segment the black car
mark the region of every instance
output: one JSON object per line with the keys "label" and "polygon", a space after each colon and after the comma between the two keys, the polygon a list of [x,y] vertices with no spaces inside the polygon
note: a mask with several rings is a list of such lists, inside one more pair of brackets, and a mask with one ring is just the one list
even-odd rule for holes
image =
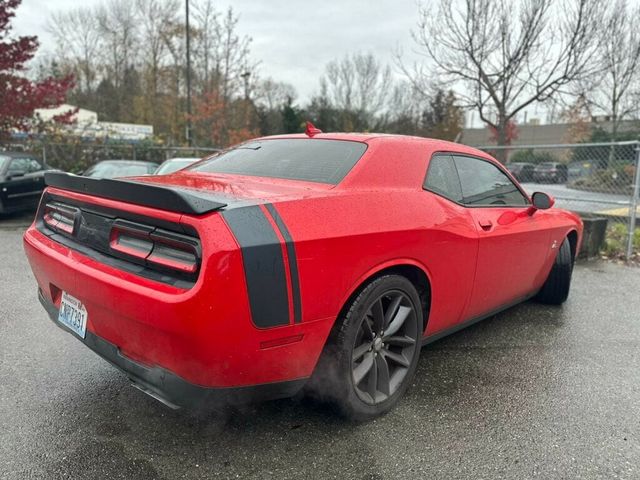
{"label": "black car", "polygon": [[520,182],[529,182],[533,180],[533,174],[535,167],[535,165],[531,163],[521,162],[507,163],[507,167],[511,174]]}
{"label": "black car", "polygon": [[105,160],[97,163],[86,170],[82,175],[95,178],[109,178],[130,177],[148,175],[153,174],[158,168],[158,163],[130,160]]}
{"label": "black car", "polygon": [[50,169],[42,162],[31,154],[19,152],[0,152],[0,214],[11,213],[23,210],[35,209],[45,187],[44,180],[44,172]]}
{"label": "black car", "polygon": [[533,173],[533,181],[540,183],[566,183],[568,179],[568,170],[567,165],[556,162],[543,162],[536,166]]}

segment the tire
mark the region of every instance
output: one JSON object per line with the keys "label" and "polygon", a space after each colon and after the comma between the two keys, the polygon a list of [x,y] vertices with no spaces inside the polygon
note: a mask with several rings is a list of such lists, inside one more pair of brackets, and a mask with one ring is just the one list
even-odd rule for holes
{"label": "tire", "polygon": [[312,396],[336,404],[343,416],[358,422],[370,420],[387,412],[394,407],[409,385],[415,373],[420,352],[423,327],[423,315],[419,296],[413,284],[401,275],[385,275],[368,283],[343,310],[344,314],[338,319],[331,333],[308,387]]}
{"label": "tire", "polygon": [[552,305],[559,305],[565,302],[569,294],[574,261],[571,250],[568,238],[566,238],[561,245],[552,268],[546,280],[541,289],[535,299],[541,303]]}

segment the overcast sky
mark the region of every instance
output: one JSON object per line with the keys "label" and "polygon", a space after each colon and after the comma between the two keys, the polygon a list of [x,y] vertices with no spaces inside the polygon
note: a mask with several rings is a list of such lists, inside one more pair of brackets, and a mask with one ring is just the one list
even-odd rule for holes
{"label": "overcast sky", "polygon": [[[417,58],[412,52],[414,48],[410,33],[417,21],[417,0],[319,0],[303,1],[281,0],[223,0],[216,3],[219,9],[226,9],[230,4],[240,16],[239,32],[252,37],[252,57],[261,62],[259,75],[290,83],[295,86],[303,103],[318,90],[318,78],[322,74],[325,64],[331,60],[355,52],[372,52],[381,60],[392,64],[394,52],[400,47],[409,60]],[[43,51],[48,48],[49,38],[45,30],[48,18],[52,12],[72,8],[81,2],[77,0],[23,0],[14,23],[16,34],[39,35]],[[97,4],[102,0],[82,0],[81,5]]]}

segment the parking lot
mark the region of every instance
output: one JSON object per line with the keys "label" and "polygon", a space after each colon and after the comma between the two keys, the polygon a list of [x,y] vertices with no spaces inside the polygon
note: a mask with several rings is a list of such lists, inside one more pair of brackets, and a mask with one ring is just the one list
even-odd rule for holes
{"label": "parking lot", "polygon": [[327,407],[299,399],[275,401],[218,414],[196,416],[170,410],[128,385],[126,378],[49,321],[36,298],[36,286],[22,251],[21,234],[29,216],[18,216],[0,221],[0,355],[0,477],[4,479],[103,478],[147,479],[202,478],[340,478],[369,479],[404,478],[640,478],[640,269],[604,263],[577,264],[572,294],[563,308],[553,308],[529,302],[423,349],[415,382],[396,410],[372,423],[355,425],[344,422]]}
{"label": "parking lot", "polygon": [[626,205],[628,211],[628,205],[630,200],[629,195],[610,193],[592,192],[579,190],[572,188],[568,188],[566,184],[552,184],[524,183],[522,185],[527,193],[531,194],[537,191],[543,191],[555,197],[557,207],[585,213],[602,213],[612,209],[619,208]]}

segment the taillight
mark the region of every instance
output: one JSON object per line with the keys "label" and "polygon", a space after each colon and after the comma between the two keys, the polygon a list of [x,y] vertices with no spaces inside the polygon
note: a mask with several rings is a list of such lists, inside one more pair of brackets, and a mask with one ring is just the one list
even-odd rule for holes
{"label": "taillight", "polygon": [[47,227],[53,230],[71,235],[75,232],[79,209],[65,205],[52,202],[45,205],[43,220]]}
{"label": "taillight", "polygon": [[156,230],[150,236],[154,243],[153,249],[146,261],[158,266],[191,274],[196,272],[198,267],[198,259],[200,255],[198,243],[188,237],[179,235],[172,232],[167,232],[160,230]]}
{"label": "taillight", "polygon": [[111,250],[130,258],[128,259],[136,259],[143,263],[153,249],[153,243],[148,235],[155,229],[143,225],[116,219],[112,226],[109,239],[109,245]]}
{"label": "taillight", "polygon": [[115,221],[110,234],[110,249],[118,256],[123,256],[138,263],[144,263],[150,268],[180,272],[186,274],[195,274],[199,268],[200,250],[199,242],[194,238],[161,229],[145,228],[145,226],[123,221]]}

